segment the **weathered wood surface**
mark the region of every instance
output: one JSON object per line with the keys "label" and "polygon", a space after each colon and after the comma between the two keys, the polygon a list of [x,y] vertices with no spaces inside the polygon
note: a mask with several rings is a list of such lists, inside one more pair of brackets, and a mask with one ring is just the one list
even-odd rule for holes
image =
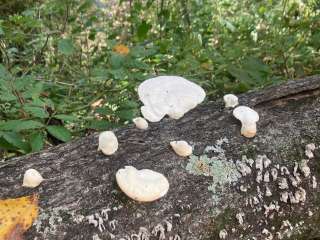
{"label": "weathered wood surface", "polygon": [[[192,160],[176,156],[168,144],[173,140],[186,140],[194,145],[194,155],[204,157],[204,147],[219,145],[219,139],[224,139],[228,142],[221,145],[222,150],[217,149],[207,154],[208,158],[232,165],[244,155],[255,160],[258,155],[265,155],[273,162],[263,173],[278,165],[287,167],[292,175],[295,163],[307,158],[304,153],[306,143],[315,143],[319,148],[320,142],[320,76],[315,76],[255,92],[245,94],[240,97],[240,103],[253,107],[260,115],[257,136],[253,139],[246,139],[240,135],[240,122],[233,118],[232,111],[224,108],[222,101],[212,102],[199,106],[179,120],[164,119],[159,123],[152,123],[147,131],[137,129],[132,125],[122,129],[115,130],[120,146],[115,155],[108,157],[97,151],[97,133],[35,154],[9,160],[0,164],[0,198],[16,197],[35,193],[39,194],[41,211],[37,222],[25,235],[26,239],[60,240],[91,239],[100,240],[114,239],[139,240],[168,239],[172,240],[185,239],[219,239],[219,232],[224,228],[228,234],[226,239],[271,239],[265,229],[272,233],[274,239],[281,235],[288,236],[292,239],[315,239],[320,236],[320,150],[316,149],[314,158],[309,161],[311,176],[306,178],[301,174],[302,182],[298,185],[306,190],[307,195],[305,203],[294,204],[279,202],[280,192],[277,181],[256,183],[257,170],[253,166],[251,174],[237,178],[235,182],[221,187],[221,192],[207,189],[216,184],[217,175],[213,176],[209,165],[199,162],[198,175],[185,169]],[[164,173],[169,178],[170,190],[166,196],[154,203],[138,203],[127,198],[119,189],[115,181],[115,174],[118,169],[127,165],[132,165],[139,169],[148,168]],[[29,168],[34,168],[40,171],[46,179],[37,189],[28,189],[21,186],[24,171]],[[258,185],[263,195],[256,205],[250,206],[250,200],[259,195]],[[267,212],[265,207],[273,203],[278,202],[279,209]],[[236,213],[244,213],[244,223],[240,226],[236,217]],[[264,193],[267,184],[270,188],[273,196],[267,198]],[[240,192],[239,186],[249,186],[247,192]],[[317,186],[312,186],[313,175],[319,182]],[[99,222],[99,227],[89,222],[89,218]],[[289,184],[289,191],[295,192],[296,188]],[[220,173],[225,176],[224,169]]]}

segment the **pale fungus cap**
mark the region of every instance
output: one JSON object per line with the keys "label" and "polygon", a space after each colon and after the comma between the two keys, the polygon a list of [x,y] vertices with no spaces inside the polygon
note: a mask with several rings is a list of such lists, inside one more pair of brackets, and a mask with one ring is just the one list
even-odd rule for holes
{"label": "pale fungus cap", "polygon": [[38,171],[34,169],[30,169],[26,170],[24,175],[23,182],[22,186],[32,188],[39,186],[44,179]]}
{"label": "pale fungus cap", "polygon": [[255,136],[256,134],[256,123],[259,119],[259,116],[257,112],[250,108],[246,106],[239,106],[233,110],[233,113],[234,117],[241,121],[242,126],[241,129],[241,134],[246,137],[249,138],[251,138]]}
{"label": "pale fungus cap", "polygon": [[185,141],[171,141],[170,144],[177,155],[184,157],[190,156],[192,153],[192,146],[190,145]]}
{"label": "pale fungus cap", "polygon": [[232,108],[238,105],[239,104],[238,101],[238,97],[232,94],[226,94],[226,96],[225,94],[223,98],[224,100],[226,109],[227,108]]}
{"label": "pale fungus cap", "polygon": [[146,130],[148,127],[148,123],[145,119],[141,117],[136,117],[138,118],[135,118],[132,120],[138,129]]}
{"label": "pale fungus cap", "polygon": [[116,174],[116,180],[120,188],[126,195],[134,200],[142,202],[149,202],[154,201],[164,196],[167,192],[169,188],[169,183],[167,179],[163,174],[147,169],[138,170],[132,166],[126,166],[123,168],[118,170]]}
{"label": "pale fungus cap", "polygon": [[177,119],[181,118],[185,113],[194,108],[205,99],[205,91],[201,87],[196,84],[181,77],[177,76],[160,76],[153,78],[149,79],[140,84],[138,88],[139,99],[143,102],[144,106],[141,107],[141,113],[148,121],[153,122],[158,122],[166,115],[172,118]]}
{"label": "pale fungus cap", "polygon": [[103,131],[105,132],[101,132],[99,136],[98,151],[100,151],[100,150],[106,155],[111,155],[115,153],[117,151],[118,147],[118,142],[117,138],[113,132],[111,131]]}

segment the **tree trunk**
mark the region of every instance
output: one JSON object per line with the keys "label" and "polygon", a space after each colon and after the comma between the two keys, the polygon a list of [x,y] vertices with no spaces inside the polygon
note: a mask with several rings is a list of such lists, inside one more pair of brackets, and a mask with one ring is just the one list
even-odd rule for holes
{"label": "tree trunk", "polygon": [[[49,240],[74,239],[97,240],[117,239],[134,240],[190,240],[240,239],[316,239],[320,237],[320,185],[315,182],[320,179],[320,76],[313,76],[255,92],[251,92],[240,96],[239,102],[255,109],[260,115],[257,136],[251,139],[240,136],[241,123],[232,116],[232,109],[225,109],[222,100],[201,105],[178,120],[165,119],[158,123],[150,123],[148,131],[140,130],[131,125],[114,131],[119,141],[119,149],[113,156],[106,156],[96,150],[98,133],[33,154],[9,160],[0,164],[0,199],[9,198],[39,193],[40,214],[35,224],[25,235],[25,239]],[[118,187],[115,180],[116,170],[130,164],[138,169],[148,168],[163,173],[169,180],[170,188],[166,196],[152,203],[139,203],[128,198]],[[36,189],[28,189],[21,186],[24,172],[29,168],[36,168],[46,180]],[[188,158],[178,157],[170,147],[169,142],[174,140],[185,140],[194,146],[194,155]],[[317,147],[312,158],[306,164],[305,146],[313,142]],[[290,195],[286,204],[284,191]],[[265,164],[260,167],[260,160]],[[285,181],[289,184],[286,190]],[[304,189],[307,196],[304,200]],[[278,175],[274,181],[276,171]]]}

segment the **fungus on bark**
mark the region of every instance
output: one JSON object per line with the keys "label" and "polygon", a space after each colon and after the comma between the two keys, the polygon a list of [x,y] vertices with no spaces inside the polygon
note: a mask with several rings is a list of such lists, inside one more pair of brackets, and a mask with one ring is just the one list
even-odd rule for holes
{"label": "fungus on bark", "polygon": [[120,188],[126,195],[134,200],[141,202],[149,202],[154,201],[164,196],[167,192],[169,188],[169,183],[167,179],[163,174],[147,169],[138,170],[132,166],[126,166],[123,168],[118,170],[116,174],[116,180]]}
{"label": "fungus on bark", "polygon": [[111,131],[103,131],[105,132],[101,132],[99,136],[99,142],[98,151],[100,151],[100,150],[106,155],[111,155],[115,153],[117,151],[118,147],[118,142],[117,138],[113,132]]}
{"label": "fungus on bark", "polygon": [[185,141],[171,141],[170,144],[173,149],[177,155],[184,157],[190,156],[192,153],[192,146],[190,145]]}
{"label": "fungus on bark", "polygon": [[256,123],[259,119],[259,116],[257,112],[250,108],[246,106],[240,106],[236,108],[235,108],[233,112],[234,117],[241,121],[242,126],[241,129],[241,134],[246,137],[249,138],[255,137],[257,129],[256,128]]}
{"label": "fungus on bark", "polygon": [[224,100],[226,109],[227,108],[232,108],[236,107],[239,103],[238,102],[238,97],[232,94],[226,94],[226,96],[225,94],[223,98]]}
{"label": "fungus on bark", "polygon": [[152,78],[145,81],[139,85],[138,89],[139,99],[143,102],[144,106],[141,107],[141,113],[148,121],[153,122],[158,122],[166,115],[174,119],[178,119],[182,117],[185,113],[194,108],[205,99],[205,91],[201,87],[196,84],[181,77],[177,76],[160,76],[158,77]]}
{"label": "fungus on bark", "polygon": [[145,119],[141,117],[136,117],[138,118],[135,118],[132,120],[135,125],[138,129],[146,130],[148,127],[148,123]]}
{"label": "fungus on bark", "polygon": [[32,188],[39,186],[44,179],[38,171],[34,169],[29,169],[25,172],[23,180],[23,185],[21,186]]}

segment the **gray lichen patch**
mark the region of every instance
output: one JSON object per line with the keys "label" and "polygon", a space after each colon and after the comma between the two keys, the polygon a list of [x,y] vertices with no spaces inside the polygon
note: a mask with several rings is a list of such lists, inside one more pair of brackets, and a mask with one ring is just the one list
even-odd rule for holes
{"label": "gray lichen patch", "polygon": [[[210,186],[209,185],[208,190],[212,192],[213,205],[218,204],[221,199],[221,195],[225,192],[225,188],[236,182],[241,178],[241,174],[238,170],[237,166],[232,160],[228,160],[225,154],[225,151],[222,147],[223,144],[228,143],[228,141],[225,137],[221,139],[217,140],[215,145],[206,147],[203,155],[198,156],[192,155],[189,157],[189,161],[186,167],[186,169],[190,174],[206,176],[210,176],[212,179]],[[213,155],[210,158],[209,155]]]}

